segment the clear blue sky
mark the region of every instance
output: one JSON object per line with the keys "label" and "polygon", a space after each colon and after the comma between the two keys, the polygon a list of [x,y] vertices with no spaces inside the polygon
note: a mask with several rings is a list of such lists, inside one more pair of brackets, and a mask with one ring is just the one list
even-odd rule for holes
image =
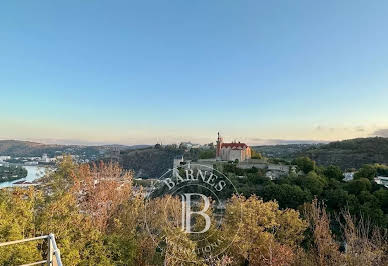
{"label": "clear blue sky", "polygon": [[211,1],[207,0],[183,1],[101,1],[5,0],[0,5],[0,97],[1,101],[0,138],[41,140],[46,142],[117,143],[132,144],[139,143],[172,142],[189,139],[200,142],[212,141],[219,129],[227,139],[239,138],[252,144],[281,139],[294,140],[332,140],[387,133],[388,119],[388,1],[309,1],[241,1],[231,0]]}

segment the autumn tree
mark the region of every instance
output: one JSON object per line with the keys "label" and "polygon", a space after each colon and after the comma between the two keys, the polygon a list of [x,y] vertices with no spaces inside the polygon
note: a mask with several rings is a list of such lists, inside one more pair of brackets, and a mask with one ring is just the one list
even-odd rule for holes
{"label": "autumn tree", "polygon": [[[279,210],[278,204],[272,201],[264,202],[256,196],[252,196],[248,199],[241,196],[233,196],[230,202],[227,206],[225,216],[225,222],[223,226],[223,231],[226,238],[233,239],[233,243],[228,253],[234,258],[242,262],[246,261],[253,265],[290,265],[293,260],[293,249],[302,239],[302,234],[307,225],[299,216],[297,211],[288,209],[284,210]],[[236,224],[239,227],[238,231],[234,230]]]}
{"label": "autumn tree", "polygon": [[101,161],[98,165],[94,164],[91,167],[87,164],[83,164],[79,166],[74,176],[74,184],[71,190],[77,200],[80,209],[91,217],[93,224],[101,230],[105,230],[109,219],[118,207],[119,206],[131,197],[132,189],[132,180],[133,176],[132,172],[127,171],[123,171],[121,167],[116,163],[110,163],[106,164]]}

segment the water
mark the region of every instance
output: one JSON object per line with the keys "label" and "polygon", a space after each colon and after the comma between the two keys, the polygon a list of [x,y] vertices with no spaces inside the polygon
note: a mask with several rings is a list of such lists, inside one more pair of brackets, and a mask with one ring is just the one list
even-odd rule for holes
{"label": "water", "polygon": [[0,188],[10,187],[14,186],[13,183],[20,181],[24,181],[31,182],[43,176],[44,176],[45,170],[46,169],[45,167],[37,166],[23,166],[27,171],[28,172],[26,177],[24,178],[19,179],[7,182],[1,182],[0,184]]}

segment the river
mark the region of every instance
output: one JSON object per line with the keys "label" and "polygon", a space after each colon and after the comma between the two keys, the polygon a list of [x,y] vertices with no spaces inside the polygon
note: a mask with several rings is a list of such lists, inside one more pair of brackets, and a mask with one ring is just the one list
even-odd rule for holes
{"label": "river", "polygon": [[41,166],[23,166],[27,171],[28,172],[26,177],[24,178],[19,179],[7,182],[1,182],[0,184],[0,188],[10,187],[14,186],[13,183],[20,181],[24,181],[31,182],[43,176],[44,176],[46,168]]}

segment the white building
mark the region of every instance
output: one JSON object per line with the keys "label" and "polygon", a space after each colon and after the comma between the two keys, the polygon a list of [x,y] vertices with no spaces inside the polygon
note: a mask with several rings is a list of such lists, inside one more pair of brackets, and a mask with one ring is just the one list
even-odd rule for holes
{"label": "white building", "polygon": [[344,177],[343,181],[347,182],[353,180],[354,178],[354,176],[355,172],[346,172],[342,175],[344,175]]}
{"label": "white building", "polygon": [[384,185],[387,189],[388,187],[388,177],[380,176],[379,176],[374,179],[377,184]]}
{"label": "white building", "polygon": [[47,154],[43,154],[41,158],[41,161],[44,162],[49,162],[49,158]]}
{"label": "white building", "polygon": [[0,161],[10,160],[11,158],[11,156],[0,156]]}
{"label": "white building", "polygon": [[184,160],[183,156],[177,156],[177,157],[173,159],[173,168],[176,169],[181,166],[181,165],[184,161]]}

